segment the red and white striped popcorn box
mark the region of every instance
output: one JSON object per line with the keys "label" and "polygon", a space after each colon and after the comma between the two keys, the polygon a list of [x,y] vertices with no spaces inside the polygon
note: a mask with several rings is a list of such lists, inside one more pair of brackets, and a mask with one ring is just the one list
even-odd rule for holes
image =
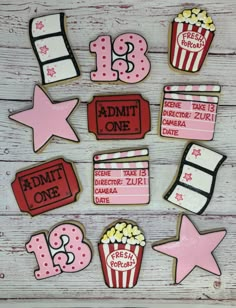
{"label": "red and white striped popcorn box", "polygon": [[144,248],[143,246],[137,244],[135,245],[115,243],[104,244],[100,243],[98,245],[104,278],[106,285],[110,288],[130,288],[134,287],[137,283],[141,266]]}
{"label": "red and white striped popcorn box", "polygon": [[214,32],[203,28],[203,27],[190,24],[183,22],[178,22],[172,21],[172,29],[170,45],[170,63],[173,68],[184,71],[194,73],[200,70],[205,59],[211,44],[214,37]]}

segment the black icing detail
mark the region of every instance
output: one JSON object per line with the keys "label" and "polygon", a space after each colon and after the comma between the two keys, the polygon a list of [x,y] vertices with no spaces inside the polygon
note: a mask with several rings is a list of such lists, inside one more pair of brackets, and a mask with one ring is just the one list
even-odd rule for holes
{"label": "black icing detail", "polygon": [[[218,170],[224,161],[226,160],[227,156],[226,156],[215,151],[214,152],[222,156],[215,168],[214,171],[209,170],[205,168],[193,163],[186,160],[186,157],[191,147],[194,145],[202,147],[212,151],[214,151],[208,148],[207,148],[202,145],[196,143],[190,142],[184,151],[177,175],[174,183],[168,191],[164,196],[163,198],[169,202],[170,202],[191,212],[199,215],[203,213],[211,200],[214,190],[215,185],[216,177]],[[206,197],[207,199],[206,203],[205,204],[199,212],[194,212],[177,204],[170,201],[169,198],[171,194],[172,194],[176,187],[177,186],[181,186],[196,192]],[[192,186],[191,185],[180,182],[180,179],[184,165],[188,165],[204,172],[207,173],[212,176],[212,182],[210,192],[208,193]]]}
{"label": "black icing detail", "polygon": [[[52,33],[45,35],[34,37],[33,38],[32,29],[32,24],[35,19],[35,18],[32,18],[29,22],[29,35],[32,47],[36,57],[39,64],[41,74],[42,78],[42,84],[45,85],[53,85],[51,84],[62,82],[67,80],[76,78],[76,77],[80,76],[80,70],[73,53],[66,35],[64,22],[65,20],[65,14],[63,13],[59,13],[60,15],[60,22],[61,32]],[[51,60],[46,61],[42,62],[39,57],[37,49],[35,44],[38,40],[45,39],[52,37],[57,37],[55,36],[60,36],[63,38],[68,54],[67,56],[60,57],[51,59]],[[47,64],[54,63],[59,61],[63,61],[64,60],[71,60],[73,64],[76,74],[75,76],[60,80],[58,80],[46,83],[44,74],[43,70],[43,66]],[[58,15],[58,13],[54,14],[46,15],[43,16],[37,17],[36,18],[45,17],[53,15]]]}

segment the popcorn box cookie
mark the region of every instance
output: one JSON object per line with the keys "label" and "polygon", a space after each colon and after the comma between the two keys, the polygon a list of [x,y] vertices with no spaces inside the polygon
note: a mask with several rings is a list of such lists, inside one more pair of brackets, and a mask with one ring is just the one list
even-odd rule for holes
{"label": "popcorn box cookie", "polygon": [[210,16],[208,16],[206,11],[196,8],[185,10],[176,17],[172,23],[171,37],[170,44],[170,63],[173,68],[184,71],[193,73],[198,72],[201,68],[209,49],[215,34],[215,26]]}
{"label": "popcorn box cookie", "polygon": [[137,283],[141,266],[145,243],[145,237],[135,222],[119,220],[114,223],[110,226],[108,228],[102,236],[100,243],[98,245],[99,253],[101,261],[104,278],[106,285],[110,288],[133,288]]}

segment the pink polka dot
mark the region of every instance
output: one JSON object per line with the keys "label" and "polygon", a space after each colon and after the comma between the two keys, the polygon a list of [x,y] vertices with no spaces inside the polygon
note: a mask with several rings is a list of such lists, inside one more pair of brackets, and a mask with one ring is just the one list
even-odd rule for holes
{"label": "pink polka dot", "polygon": [[37,274],[37,277],[40,277],[40,274]]}
{"label": "pink polka dot", "polygon": [[106,73],[103,73],[103,76],[106,76]]}
{"label": "pink polka dot", "polygon": [[142,70],[145,70],[144,66],[143,68],[142,66]]}
{"label": "pink polka dot", "polygon": [[56,242],[53,244],[56,246],[59,244]]}
{"label": "pink polka dot", "polygon": [[49,275],[49,271],[46,271],[46,274]]}
{"label": "pink polka dot", "polygon": [[113,74],[114,78],[116,75],[114,72]]}
{"label": "pink polka dot", "polygon": [[58,260],[61,260],[61,257],[58,257]]}
{"label": "pink polka dot", "polygon": [[121,37],[120,41],[123,42],[123,39]]}
{"label": "pink polka dot", "polygon": [[82,254],[82,257],[85,257],[85,254]]}
{"label": "pink polka dot", "polygon": [[133,39],[133,36],[132,35],[128,38]]}
{"label": "pink polka dot", "polygon": [[36,238],[37,243],[39,240],[39,238]]}
{"label": "pink polka dot", "polygon": [[75,232],[75,229],[72,229],[72,232]]}
{"label": "pink polka dot", "polygon": [[41,256],[43,259],[45,255],[43,254]]}
{"label": "pink polka dot", "polygon": [[75,268],[73,265],[72,267],[73,271]]}
{"label": "pink polka dot", "polygon": [[70,248],[73,248],[73,245],[70,245]]}
{"label": "pink polka dot", "polygon": [[136,75],[137,79],[139,76],[137,73]]}
{"label": "pink polka dot", "polygon": [[67,268],[65,267],[67,266],[63,266],[63,269]]}
{"label": "pink polka dot", "polygon": [[142,43],[142,40],[139,40],[139,43]]}
{"label": "pink polka dot", "polygon": [[119,66],[123,65],[122,64],[122,62],[119,62]]}
{"label": "pink polka dot", "polygon": [[127,79],[130,79],[130,76],[127,76]]}
{"label": "pink polka dot", "polygon": [[100,156],[96,156],[95,159],[98,159],[99,157]]}
{"label": "pink polka dot", "polygon": [[81,260],[80,264],[82,265],[83,263]]}
{"label": "pink polka dot", "polygon": [[63,231],[66,231],[66,228],[62,228]]}
{"label": "pink polka dot", "polygon": [[121,46],[118,48],[121,50],[124,48]]}
{"label": "pink polka dot", "polygon": [[145,62],[143,61],[145,60],[141,60],[141,63]]}
{"label": "pink polka dot", "polygon": [[43,265],[48,266],[48,264],[46,263]]}
{"label": "pink polka dot", "polygon": [[32,248],[32,245],[27,246],[30,248]]}
{"label": "pink polka dot", "polygon": [[57,236],[57,233],[54,233],[54,236]]}
{"label": "pink polka dot", "polygon": [[39,246],[39,249],[42,249],[42,246]]}
{"label": "pink polka dot", "polygon": [[78,250],[81,250],[81,247],[78,247]]}
{"label": "pink polka dot", "polygon": [[105,46],[102,46],[102,50],[105,50]]}
{"label": "pink polka dot", "polygon": [[96,47],[98,45],[94,44],[93,43],[93,47]]}
{"label": "pink polka dot", "polygon": [[170,87],[168,86],[165,88],[168,90],[170,90]]}
{"label": "pink polka dot", "polygon": [[79,237],[77,235],[76,240],[79,240]]}
{"label": "pink polka dot", "polygon": [[103,64],[103,67],[106,67],[106,64]]}
{"label": "pink polka dot", "polygon": [[93,77],[96,77],[96,74],[93,74]]}
{"label": "pink polka dot", "polygon": [[143,48],[140,48],[140,51],[143,51]]}
{"label": "pink polka dot", "polygon": [[120,72],[120,75],[123,75],[123,72]]}
{"label": "pink polka dot", "polygon": [[102,38],[101,41],[104,42],[105,40],[105,38]]}
{"label": "pink polka dot", "polygon": [[58,272],[58,269],[56,267],[55,272]]}
{"label": "pink polka dot", "polygon": [[132,58],[135,58],[135,55],[132,55]]}
{"label": "pink polka dot", "polygon": [[106,56],[101,57],[104,59],[106,59]]}

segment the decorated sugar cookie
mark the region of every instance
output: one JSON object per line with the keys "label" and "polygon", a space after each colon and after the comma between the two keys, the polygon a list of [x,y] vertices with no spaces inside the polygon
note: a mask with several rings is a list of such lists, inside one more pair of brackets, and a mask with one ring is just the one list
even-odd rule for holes
{"label": "decorated sugar cookie", "polygon": [[164,137],[189,139],[196,140],[212,140],[214,136],[217,110],[219,98],[217,94],[220,92],[221,88],[219,85],[168,85],[164,87],[164,96],[161,110],[160,127],[160,135]]}
{"label": "decorated sugar cookie", "polygon": [[143,80],[149,73],[151,66],[146,54],[148,49],[146,40],[140,35],[133,33],[120,34],[113,42],[111,36],[105,35],[100,36],[95,40],[90,43],[90,52],[96,53],[96,70],[92,71],[90,75],[92,81],[117,81],[119,80],[128,83],[137,83]]}
{"label": "decorated sugar cookie", "polygon": [[172,24],[170,44],[169,52],[170,54],[170,63],[173,68],[183,71],[188,72],[194,73],[200,70],[205,59],[215,34],[216,29],[212,19],[205,10],[202,10],[198,8],[194,8],[192,9],[187,9],[182,12],[173,20]]}
{"label": "decorated sugar cookie", "polygon": [[84,233],[82,225],[80,223],[73,221],[65,221],[53,227],[50,233],[46,231],[36,233],[30,237],[30,241],[26,243],[26,249],[28,253],[34,253],[39,267],[34,271],[35,278],[39,280],[58,275],[64,272],[69,273],[77,272],[83,270],[90,264],[92,257],[92,253],[90,245],[84,237]]}
{"label": "decorated sugar cookie", "polygon": [[55,136],[70,140],[72,141],[79,142],[79,139],[74,131],[70,125],[68,119],[71,114],[74,110],[78,104],[78,99],[74,99],[60,102],[56,103],[52,102],[46,92],[37,84],[34,89],[33,100],[33,107],[16,113],[9,116],[9,118],[24,125],[31,127],[33,131],[33,148],[35,153],[43,149],[52,137]]}
{"label": "decorated sugar cookie", "polygon": [[114,221],[112,225],[108,226],[106,230],[102,236],[98,246],[104,278],[106,285],[110,288],[133,288],[137,283],[141,266],[144,249],[146,243],[144,235],[135,222],[124,220]]}
{"label": "decorated sugar cookie", "polygon": [[150,201],[150,189],[149,166],[149,152],[147,148],[142,148],[140,149],[134,149],[105,153],[95,154],[93,159],[94,169],[94,203],[97,205],[135,205],[148,204]]}
{"label": "decorated sugar cookie", "polygon": [[220,276],[221,272],[213,254],[213,252],[222,241],[226,235],[226,230],[224,229],[200,232],[198,230],[191,221],[186,215],[181,215],[180,221],[179,228],[177,232],[177,237],[168,239],[163,241],[154,243],[152,246],[153,249],[164,254],[175,258],[174,265],[175,265],[174,282],[177,284],[181,283],[194,269],[196,267],[202,268],[204,270],[216,275]]}
{"label": "decorated sugar cookie", "polygon": [[58,158],[36,166],[31,167],[17,173],[15,179],[12,184],[12,188],[19,207],[22,212],[26,212],[33,216],[40,214],[76,201],[79,193],[81,189],[74,170],[72,164],[66,161],[62,158]]}
{"label": "decorated sugar cookie", "polygon": [[224,155],[209,149],[201,145],[194,143],[189,143],[185,149],[176,179],[165,195],[164,199],[187,210],[197,214],[201,214],[204,212],[212,197],[214,190],[215,183],[218,170],[227,157]]}
{"label": "decorated sugar cookie", "polygon": [[54,85],[55,83],[67,81],[78,77],[80,74],[79,68],[68,41],[65,30],[65,13],[58,13],[34,18],[30,20],[29,27],[29,31],[31,43],[33,49],[39,64],[42,77],[42,81],[43,85]]}
{"label": "decorated sugar cookie", "polygon": [[139,139],[143,138],[147,132],[151,130],[151,123],[149,102],[143,99],[141,95],[137,94],[133,94],[131,95],[120,95],[98,96],[94,97],[91,103],[88,104],[87,112],[88,120],[88,127],[89,131],[95,134],[98,140],[112,140],[116,139],[120,140],[127,139]]}

